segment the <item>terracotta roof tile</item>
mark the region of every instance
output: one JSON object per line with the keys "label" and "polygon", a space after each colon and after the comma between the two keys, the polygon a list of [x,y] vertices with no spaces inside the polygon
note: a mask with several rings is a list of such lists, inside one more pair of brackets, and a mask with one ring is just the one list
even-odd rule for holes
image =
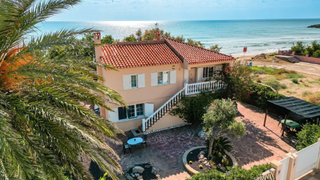
{"label": "terracotta roof tile", "polygon": [[103,55],[101,58],[104,63],[111,65],[119,69],[125,68],[164,65],[182,63],[182,61],[186,61],[190,64],[208,63],[213,62],[227,61],[234,60],[233,57],[194,46],[171,39],[166,38],[158,41],[150,41],[119,43],[115,45],[105,45],[101,47]]}
{"label": "terracotta roof tile", "polygon": [[167,38],[165,38],[166,41],[169,46],[185,60],[190,64],[210,63],[212,62],[231,61],[236,59],[232,57],[221,53],[216,52],[203,48],[191,45],[186,43],[182,43],[182,42]]}

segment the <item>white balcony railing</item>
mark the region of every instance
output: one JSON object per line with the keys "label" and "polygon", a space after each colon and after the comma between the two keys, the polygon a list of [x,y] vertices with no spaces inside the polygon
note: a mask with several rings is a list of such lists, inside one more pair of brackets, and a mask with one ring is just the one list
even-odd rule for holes
{"label": "white balcony railing", "polygon": [[184,94],[189,95],[198,94],[202,92],[203,91],[213,91],[221,89],[223,86],[223,85],[222,81],[209,81],[207,82],[202,82],[198,83],[188,84],[185,85],[186,91],[186,93]]}

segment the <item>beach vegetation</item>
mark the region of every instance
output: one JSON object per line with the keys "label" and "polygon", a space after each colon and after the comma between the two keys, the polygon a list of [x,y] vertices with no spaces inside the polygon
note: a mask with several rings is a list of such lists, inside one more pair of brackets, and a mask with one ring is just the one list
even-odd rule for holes
{"label": "beach vegetation", "polygon": [[320,92],[314,92],[316,93],[309,94],[307,97],[307,101],[314,104],[320,105]]}
{"label": "beach vegetation", "polygon": [[302,97],[305,97],[311,94],[311,92],[307,91],[305,91],[302,93]]}
{"label": "beach vegetation", "polygon": [[291,81],[296,84],[299,84],[298,79],[299,78],[292,78]]}
{"label": "beach vegetation", "polygon": [[288,87],[284,84],[282,84],[276,79],[269,79],[263,82],[263,83],[270,86],[277,91],[282,90],[280,89],[285,89]]}
{"label": "beach vegetation", "polygon": [[293,43],[293,45],[290,50],[290,52],[295,52],[297,54],[303,54],[305,51],[305,47],[302,41],[298,41],[297,43]]}
{"label": "beach vegetation", "polygon": [[296,42],[298,43],[294,43],[290,50],[290,52],[294,52],[299,55],[304,55],[308,54],[311,58],[312,56],[315,57],[320,58],[320,43],[316,42],[318,41],[314,41],[310,44],[312,45],[305,45],[300,41]]}
{"label": "beach vegetation", "polygon": [[315,57],[320,58],[320,50],[318,50],[313,53],[313,57]]}
{"label": "beach vegetation", "polygon": [[[122,132],[115,127],[113,123],[97,114],[90,107],[97,106],[112,111],[105,102],[111,102],[125,107],[124,99],[116,92],[98,82],[104,79],[91,67],[115,70],[113,67],[95,62],[91,44],[93,43],[91,34],[98,31],[91,29],[66,29],[55,32],[46,33],[41,35],[36,26],[59,12],[78,4],[81,0],[61,0],[39,1],[35,0],[21,1],[1,0],[0,5],[0,179],[67,179],[65,173],[70,172],[75,179],[93,179],[90,173],[81,162],[81,156],[86,156],[98,164],[100,169],[106,172],[113,179],[119,179],[115,174],[122,172],[118,156],[105,141],[119,142],[115,135]],[[74,38],[84,35],[84,40],[90,39],[88,46],[78,49],[73,47],[81,47]]]}

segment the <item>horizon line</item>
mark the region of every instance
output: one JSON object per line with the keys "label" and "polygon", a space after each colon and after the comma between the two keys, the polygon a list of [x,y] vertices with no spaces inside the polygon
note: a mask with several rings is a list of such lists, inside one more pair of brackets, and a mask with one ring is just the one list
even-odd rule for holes
{"label": "horizon line", "polygon": [[318,18],[283,18],[265,19],[230,19],[210,20],[115,20],[97,21],[80,21],[56,20],[47,20],[44,22],[168,22],[185,21],[248,21],[253,20],[251,21],[258,20],[304,20],[319,19],[320,21],[320,17],[316,17]]}

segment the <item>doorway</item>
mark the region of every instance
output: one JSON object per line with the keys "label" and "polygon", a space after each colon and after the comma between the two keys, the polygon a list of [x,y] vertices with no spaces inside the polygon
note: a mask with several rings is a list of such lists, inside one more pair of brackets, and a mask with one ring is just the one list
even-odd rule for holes
{"label": "doorway", "polygon": [[196,68],[191,68],[189,71],[189,81],[188,79],[189,84],[196,83]]}

